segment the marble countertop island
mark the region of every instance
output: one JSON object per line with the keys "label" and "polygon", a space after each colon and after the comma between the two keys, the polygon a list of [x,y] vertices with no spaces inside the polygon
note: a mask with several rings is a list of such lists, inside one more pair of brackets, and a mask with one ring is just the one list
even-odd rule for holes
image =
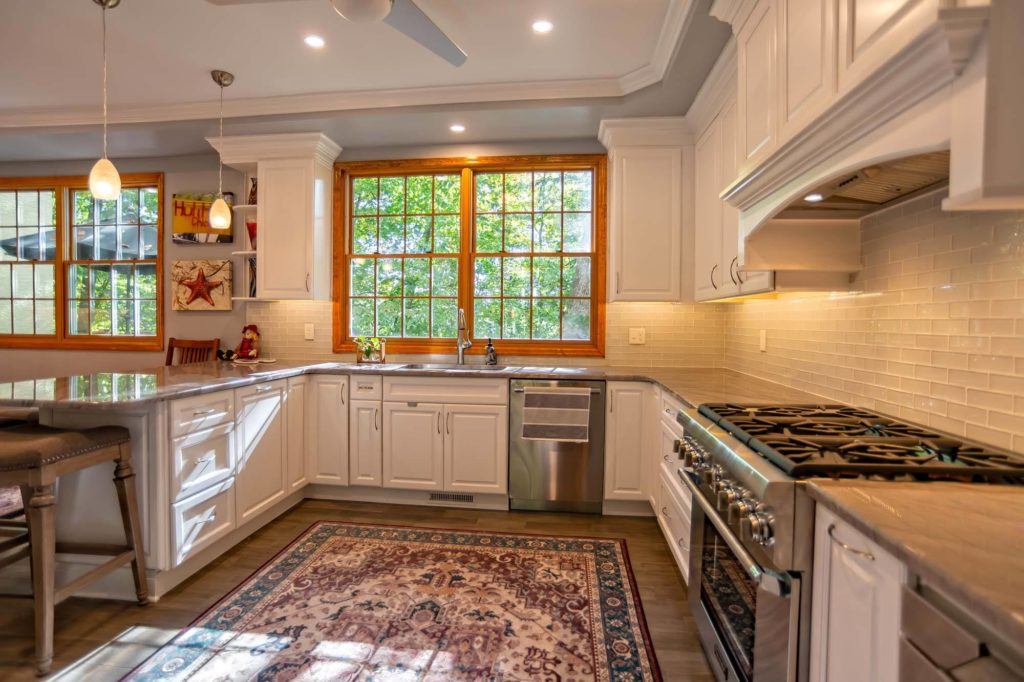
{"label": "marble countertop island", "polygon": [[683,402],[693,406],[706,402],[823,402],[823,398],[727,369],[597,366],[558,367],[550,366],[518,366],[497,370],[484,369],[478,364],[446,369],[405,369],[402,363],[378,365],[335,363],[286,363],[243,365],[215,361],[171,367],[159,367],[123,373],[108,372],[0,383],[0,405],[28,407],[97,408],[128,409],[141,407],[152,402],[181,398],[304,374],[377,374],[381,375],[564,379],[647,381],[657,384]]}
{"label": "marble countertop island", "polygon": [[917,574],[928,584],[955,600],[988,628],[1024,649],[1024,486],[930,482],[926,483],[852,480],[813,480],[808,482],[808,490],[811,496],[849,522],[904,563],[910,572]]}

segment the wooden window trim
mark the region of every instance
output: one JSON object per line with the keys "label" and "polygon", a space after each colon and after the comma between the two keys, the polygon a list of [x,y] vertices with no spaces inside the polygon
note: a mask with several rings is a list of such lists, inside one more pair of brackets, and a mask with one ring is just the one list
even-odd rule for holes
{"label": "wooden window trim", "polygon": [[[334,171],[332,294],[332,346],[334,352],[355,352],[355,343],[348,333],[349,303],[349,247],[352,217],[349,205],[349,181],[355,177],[381,175],[407,175],[461,172],[461,248],[459,256],[459,283],[457,305],[466,311],[467,324],[474,344],[467,352],[471,354],[484,354],[484,343],[473,337],[472,274],[472,245],[475,211],[475,185],[472,175],[477,172],[505,172],[547,170],[590,170],[594,173],[593,190],[594,238],[592,272],[591,311],[592,339],[585,341],[546,340],[497,340],[498,351],[505,355],[588,357],[603,357],[605,348],[607,221],[607,156],[591,155],[502,156],[343,162],[335,163]],[[454,352],[454,341],[450,339],[395,339],[387,341],[388,352],[402,354],[450,354]]]}
{"label": "wooden window trim", "polygon": [[68,258],[71,238],[70,195],[73,190],[88,188],[88,176],[58,176],[9,178],[0,178],[0,190],[33,190],[52,189],[56,192],[57,230],[55,268],[55,320],[56,334],[49,336],[23,335],[0,335],[0,348],[75,350],[152,351],[164,350],[164,336],[163,266],[164,260],[164,173],[121,173],[122,188],[156,186],[158,195],[157,230],[158,247],[156,261],[156,299],[157,331],[155,336],[146,337],[87,336],[69,334],[67,328],[67,306],[66,289],[68,268],[74,259]]}

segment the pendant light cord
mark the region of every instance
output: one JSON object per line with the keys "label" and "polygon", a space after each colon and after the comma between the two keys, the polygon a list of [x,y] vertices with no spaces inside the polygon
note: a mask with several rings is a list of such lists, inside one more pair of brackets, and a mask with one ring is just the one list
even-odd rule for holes
{"label": "pendant light cord", "polygon": [[[220,101],[219,124],[219,137],[222,141],[223,135],[223,107],[224,85],[220,84]],[[219,159],[218,196],[223,198],[222,185],[223,165],[222,154],[218,154]]]}
{"label": "pendant light cord", "polygon": [[107,64],[106,41],[106,14],[107,8],[104,4],[102,12],[102,47],[103,69],[103,158],[107,158]]}

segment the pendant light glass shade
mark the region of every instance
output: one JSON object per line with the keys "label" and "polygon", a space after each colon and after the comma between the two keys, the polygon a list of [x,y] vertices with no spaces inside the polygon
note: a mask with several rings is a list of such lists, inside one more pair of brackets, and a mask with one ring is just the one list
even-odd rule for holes
{"label": "pendant light glass shade", "polygon": [[90,171],[88,183],[89,189],[94,198],[102,200],[115,200],[119,197],[121,189],[121,179],[116,169],[110,160],[105,157],[96,162]]}
{"label": "pendant light glass shade", "polygon": [[212,229],[219,230],[226,230],[230,229],[232,220],[232,213],[231,208],[220,195],[212,205],[209,212],[209,224]]}

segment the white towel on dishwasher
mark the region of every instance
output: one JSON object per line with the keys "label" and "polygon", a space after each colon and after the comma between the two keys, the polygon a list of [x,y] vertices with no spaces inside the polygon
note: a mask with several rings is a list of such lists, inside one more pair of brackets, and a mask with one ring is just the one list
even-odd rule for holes
{"label": "white towel on dishwasher", "polygon": [[525,386],[524,391],[524,400],[522,438],[526,440],[552,441],[582,443],[589,442],[589,421],[591,389],[587,387],[563,387]]}

